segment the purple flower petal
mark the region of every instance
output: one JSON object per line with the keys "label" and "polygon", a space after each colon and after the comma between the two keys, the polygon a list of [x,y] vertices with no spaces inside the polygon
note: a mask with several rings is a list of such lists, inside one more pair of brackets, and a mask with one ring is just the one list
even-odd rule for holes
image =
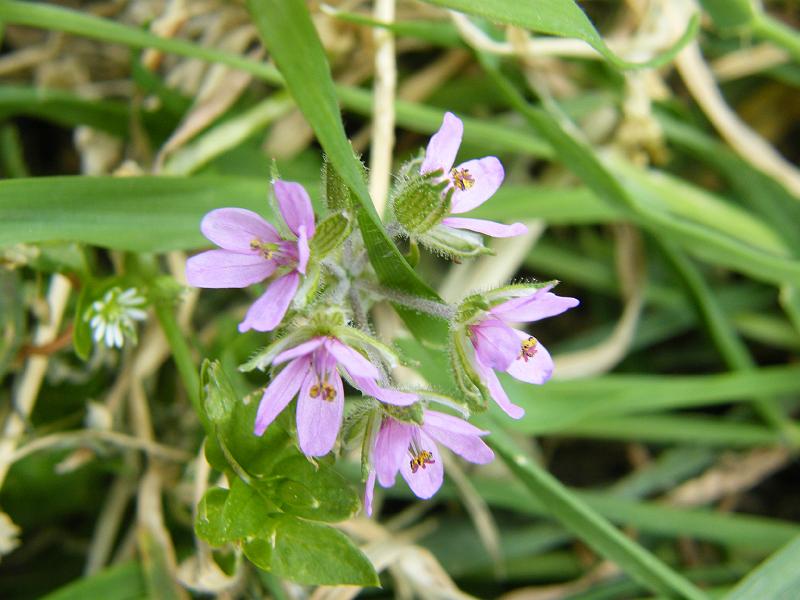
{"label": "purple flower petal", "polygon": [[514,360],[519,351],[519,341],[512,328],[499,319],[489,317],[477,324],[470,327],[471,340],[476,352],[477,359],[485,365],[500,370],[506,370]]}
{"label": "purple flower petal", "polygon": [[223,208],[213,210],[206,214],[201,223],[201,230],[204,236],[222,248],[228,250],[241,253],[252,254],[258,252],[251,247],[252,240],[269,243],[276,243],[281,239],[274,227],[253,211],[240,208]]}
{"label": "purple flower petal", "polygon": [[487,444],[478,437],[453,433],[435,427],[424,425],[423,429],[431,438],[447,447],[455,453],[472,463],[479,464],[486,464],[490,462],[494,459],[494,454]]}
{"label": "purple flower petal", "polygon": [[324,342],[326,338],[322,336],[317,336],[292,348],[279,353],[272,362],[273,365],[277,365],[292,359],[309,354],[321,346]]}
{"label": "purple flower petal", "polygon": [[300,235],[300,227],[304,225],[306,235],[310,238],[314,236],[315,230],[315,220],[312,205],[307,192],[300,183],[278,180],[273,183],[273,187],[282,217],[291,231],[296,235]]}
{"label": "purple flower petal", "polygon": [[491,432],[479,428],[465,420],[442,412],[431,410],[424,410],[423,414],[425,427],[432,426],[445,431],[470,436],[485,436]]}
{"label": "purple flower petal", "polygon": [[463,458],[477,464],[485,464],[494,460],[494,453],[479,437],[483,435],[488,435],[489,431],[484,431],[459,418],[435,411],[425,411],[422,429],[436,441],[444,445]]}
{"label": "purple flower petal", "polygon": [[441,224],[458,229],[465,229],[487,235],[491,237],[502,238],[514,237],[528,232],[528,228],[523,223],[515,223],[507,225],[488,220],[481,219],[454,217],[447,217],[442,220]]}
{"label": "purple flower petal", "polygon": [[490,367],[484,366],[481,362],[476,360],[473,364],[473,366],[488,389],[493,399],[504,412],[514,419],[520,419],[525,413],[523,408],[511,402],[494,372]]}
{"label": "purple flower petal", "polygon": [[262,435],[268,426],[288,404],[300,388],[310,364],[310,358],[299,358],[290,363],[276,376],[265,390],[258,408],[254,430],[256,435]]}
{"label": "purple flower petal", "polygon": [[382,387],[378,386],[374,379],[366,377],[352,376],[355,385],[366,395],[372,396],[385,403],[400,406],[407,406],[412,404],[418,400],[418,395],[411,393]]}
{"label": "purple flower petal", "polygon": [[444,471],[442,458],[434,441],[423,431],[417,428],[419,441],[419,449],[430,452],[433,462],[426,464],[424,468],[419,466],[414,473],[409,460],[402,461],[400,472],[416,496],[422,499],[427,499],[433,496],[442,486]]}
{"label": "purple flower petal", "polygon": [[385,418],[377,435],[372,457],[372,461],[376,471],[378,480],[383,487],[390,487],[394,484],[397,472],[408,455],[407,451],[411,438],[412,427],[391,418]]}
{"label": "purple flower petal", "polygon": [[334,338],[328,338],[325,342],[325,347],[347,371],[353,377],[364,377],[372,379],[377,379],[380,375],[376,367],[358,352]]}
{"label": "purple flower petal", "polygon": [[446,177],[453,164],[461,142],[463,133],[463,122],[452,113],[446,112],[441,127],[431,138],[426,149],[425,157],[421,166],[420,172],[424,174],[441,169]]}
{"label": "purple flower petal", "polygon": [[[344,406],[344,394],[342,380],[335,368],[332,360],[325,360],[325,354],[318,351],[313,360],[317,361],[321,356],[321,362],[328,364],[317,364],[310,370],[303,383],[298,399],[296,419],[299,446],[302,452],[308,457],[324,456],[333,449],[341,426]],[[331,400],[325,399],[325,390],[320,388],[326,383],[331,386],[336,396]],[[317,386],[316,397],[312,396],[312,389]]]}
{"label": "purple flower petal", "polygon": [[272,261],[266,259],[261,255],[243,254],[225,250],[210,250],[191,257],[186,262],[186,275],[189,285],[202,288],[242,288],[260,282],[272,275],[276,268],[276,264]]}
{"label": "purple flower petal", "polygon": [[299,228],[297,244],[297,252],[298,256],[297,269],[300,273],[305,275],[310,254],[310,250],[305,226],[301,225]]}
{"label": "purple flower petal", "polygon": [[456,214],[466,212],[482,204],[494,194],[503,182],[504,176],[504,169],[497,157],[491,156],[464,162],[455,168],[456,173],[467,172],[472,182],[470,186],[462,190],[454,184],[454,192],[452,198],[451,213]]}
{"label": "purple flower petal", "polygon": [[530,322],[557,315],[579,304],[577,299],[569,297],[561,297],[549,292],[550,286],[540,289],[530,296],[521,298],[515,298],[493,307],[490,312],[497,317],[509,322]]}
{"label": "purple flower petal", "polygon": [[246,314],[245,318],[238,326],[240,333],[251,329],[264,332],[273,330],[282,320],[294,296],[299,284],[299,275],[295,270],[272,282],[262,296],[254,302]]}
{"label": "purple flower petal", "polygon": [[[549,380],[552,375],[554,364],[552,359],[546,348],[537,340],[532,349],[532,354],[526,358],[520,354],[507,370],[509,374],[517,379],[528,383],[537,384],[542,384]],[[515,330],[521,342],[527,340],[532,336],[523,331]]]}
{"label": "purple flower petal", "polygon": [[373,500],[376,477],[376,472],[372,468],[369,472],[365,487],[364,504],[366,513],[368,516],[372,516],[373,508]]}

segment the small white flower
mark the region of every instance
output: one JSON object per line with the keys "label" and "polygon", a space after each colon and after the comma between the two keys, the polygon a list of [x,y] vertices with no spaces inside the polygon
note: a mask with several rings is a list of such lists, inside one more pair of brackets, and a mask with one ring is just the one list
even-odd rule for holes
{"label": "small white flower", "polygon": [[102,299],[94,302],[85,313],[84,319],[88,321],[93,331],[93,338],[96,343],[104,342],[106,346],[110,348],[123,346],[125,338],[129,338],[135,345],[137,338],[135,322],[146,320],[146,313],[143,309],[147,301],[138,292],[137,288],[129,288],[123,291],[120,287],[114,287],[106,292]]}

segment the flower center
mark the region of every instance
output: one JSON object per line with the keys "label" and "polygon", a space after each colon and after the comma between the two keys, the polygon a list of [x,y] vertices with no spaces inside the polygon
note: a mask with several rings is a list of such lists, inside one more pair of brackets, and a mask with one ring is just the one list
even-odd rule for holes
{"label": "flower center", "polygon": [[321,399],[328,402],[332,402],[336,397],[336,393],[334,387],[325,381],[323,382],[319,382],[310,388],[309,394],[313,398],[321,397]]}
{"label": "flower center", "polygon": [[457,169],[453,168],[450,173],[453,183],[460,191],[464,191],[473,187],[475,180],[466,168]]}
{"label": "flower center", "polygon": [[412,459],[410,461],[410,466],[412,473],[416,473],[419,468],[425,469],[428,464],[435,464],[432,453],[426,450],[421,450],[418,454],[412,455]]}
{"label": "flower center", "polygon": [[532,336],[521,342],[521,348],[520,357],[526,362],[536,354],[538,341],[535,337]]}
{"label": "flower center", "polygon": [[273,259],[275,253],[278,249],[277,244],[265,242],[257,239],[253,239],[250,243],[251,250],[258,250],[262,255],[265,259],[269,260]]}

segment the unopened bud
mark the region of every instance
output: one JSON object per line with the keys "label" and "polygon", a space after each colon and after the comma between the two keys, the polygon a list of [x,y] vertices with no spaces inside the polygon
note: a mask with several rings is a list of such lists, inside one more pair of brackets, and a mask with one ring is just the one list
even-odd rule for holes
{"label": "unopened bud", "polygon": [[452,188],[448,189],[446,181],[437,182],[433,174],[425,174],[413,177],[406,181],[393,200],[393,209],[396,218],[405,231],[412,237],[425,233],[438,224],[450,213]]}
{"label": "unopened bud", "polygon": [[317,224],[315,235],[311,240],[310,245],[312,256],[319,261],[340,246],[349,235],[352,230],[352,222],[342,213],[337,213],[329,216]]}

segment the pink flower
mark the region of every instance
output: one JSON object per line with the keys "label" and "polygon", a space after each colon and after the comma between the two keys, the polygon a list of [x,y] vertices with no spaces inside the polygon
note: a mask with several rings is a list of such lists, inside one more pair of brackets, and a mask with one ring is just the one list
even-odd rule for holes
{"label": "pink flower", "polygon": [[414,403],[418,399],[415,394],[382,388],[376,383],[380,376],[378,369],[357,351],[333,337],[317,336],[278,354],[273,361],[273,366],[288,362],[287,366],[274,378],[266,389],[258,408],[254,430],[256,435],[261,435],[277,416],[299,392],[296,417],[298,440],[302,452],[309,457],[326,455],[333,448],[341,425],[344,406],[343,384],[339,369],[343,370],[355,386],[365,393],[387,403],[404,406]]}
{"label": "pink flower", "polygon": [[305,275],[310,253],[309,241],[315,234],[315,219],[309,196],[300,184],[278,180],[272,184],[283,220],[297,239],[291,240],[283,239],[272,225],[252,211],[240,208],[225,208],[213,210],[204,216],[201,225],[202,234],[221,248],[201,253],[188,259],[186,269],[187,280],[191,286],[206,288],[242,288],[263,281],[279,271],[280,275],[272,281],[263,295],[251,306],[239,327],[241,333],[248,330],[271,331],[281,322],[298,288],[301,275]]}
{"label": "pink flower", "polygon": [[476,464],[485,464],[494,460],[494,453],[480,438],[488,433],[459,418],[435,411],[425,410],[423,414],[423,426],[402,422],[387,416],[382,422],[371,455],[371,467],[366,485],[365,504],[367,514],[371,515],[375,478],[384,488],[393,487],[398,470],[417,497],[424,499],[432,497],[442,485],[444,472],[442,460],[436,442],[440,443],[465,459]]}
{"label": "pink flower", "polygon": [[[453,189],[451,214],[461,214],[481,205],[495,193],[504,179],[504,168],[496,157],[492,156],[471,160],[452,167],[462,139],[463,131],[463,122],[452,113],[446,112],[440,129],[430,139],[420,171],[423,174],[441,170],[449,181]],[[482,219],[455,217],[446,217],[441,224],[452,228],[469,230],[495,237],[513,237],[527,232],[527,227],[521,223],[506,225]]]}
{"label": "pink flower", "polygon": [[468,326],[470,339],[475,351],[473,366],[495,401],[511,418],[520,419],[524,414],[524,410],[510,401],[493,370],[504,371],[519,380],[534,384],[542,384],[552,376],[553,362],[548,350],[534,337],[524,331],[513,328],[509,323],[535,321],[560,314],[580,303],[576,298],[558,296],[548,291],[554,286],[548,285],[528,295],[511,299],[492,307],[481,321]]}

